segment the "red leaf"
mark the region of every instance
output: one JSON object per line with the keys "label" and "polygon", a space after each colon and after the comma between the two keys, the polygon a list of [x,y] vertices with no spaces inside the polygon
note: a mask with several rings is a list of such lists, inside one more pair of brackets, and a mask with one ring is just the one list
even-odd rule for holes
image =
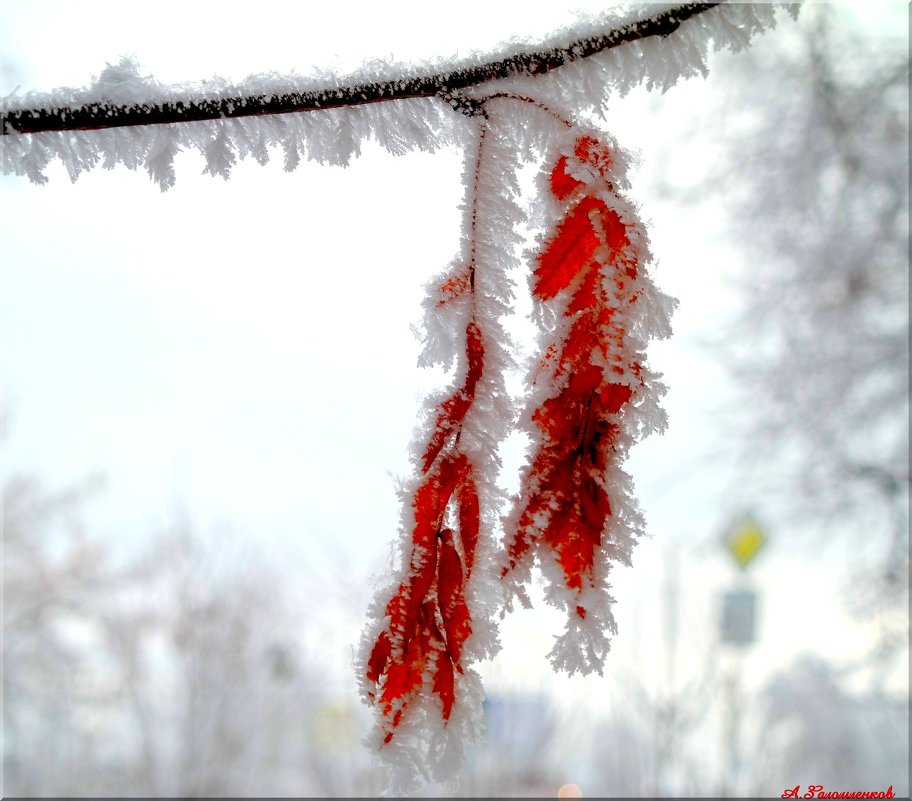
{"label": "red leaf", "polygon": [[391,644],[387,631],[381,632],[368,660],[367,677],[371,682],[376,683],[379,681],[381,675],[385,672],[391,651]]}
{"label": "red leaf", "polygon": [[579,289],[575,292],[567,309],[567,314],[570,315],[597,306],[600,302],[604,302],[604,292],[600,283],[601,275],[596,264],[590,264],[585,273]]}
{"label": "red leaf", "polygon": [[601,544],[601,533],[607,517],[611,514],[611,507],[607,494],[591,476],[583,478],[579,493],[581,518],[586,525],[585,530],[590,533],[596,546]]}
{"label": "red leaf", "polygon": [[567,156],[561,156],[555,165],[550,177],[550,188],[555,197],[559,199],[566,199],[577,188],[584,184],[567,173]]}
{"label": "red leaf", "polygon": [[[523,484],[521,509],[516,527],[507,541],[508,566],[502,570],[505,577],[531,550],[550,550],[561,567],[566,587],[579,592],[593,577],[596,553],[602,547],[604,530],[612,513],[611,501],[601,479],[615,455],[619,430],[617,417],[633,396],[633,389],[610,376],[632,372],[639,376],[639,365],[627,363],[625,339],[614,304],[634,301],[628,279],[636,277],[636,263],[631,253],[628,231],[619,214],[600,197],[589,193],[570,208],[542,249],[535,272],[534,293],[544,302],[563,292],[570,295],[563,311],[571,324],[558,326],[563,338],[549,345],[544,365],[549,366],[557,389],[531,415],[540,432],[540,441]],[[605,178],[613,167],[610,151],[592,137],[580,137],[575,143],[573,156]],[[551,190],[557,199],[568,199],[582,184],[569,182],[567,155],[558,158],[551,175]],[[602,184],[597,191],[611,191],[610,184]],[[585,618],[585,608],[577,606],[576,613]],[[606,282],[617,287],[606,293]]]}
{"label": "red leaf", "polygon": [[438,581],[438,596],[440,609],[445,628],[447,649],[453,660],[458,663],[461,653],[462,645],[471,633],[471,623],[464,595],[465,577],[462,564],[454,544],[452,533],[448,528],[441,533],[440,557]]}
{"label": "red leaf", "polygon": [[593,137],[589,136],[585,136],[577,139],[574,149],[574,153],[579,160],[595,167],[602,176],[606,176],[610,170],[613,160],[609,149],[603,144]]}
{"label": "red leaf", "polygon": [[433,690],[442,700],[442,716],[445,721],[449,719],[454,702],[455,693],[453,664],[447,651],[439,651],[435,665],[436,669],[433,684]]}
{"label": "red leaf", "polygon": [[469,466],[458,491],[459,513],[459,530],[467,574],[472,572],[480,527],[480,511],[479,500],[472,470]]}
{"label": "red leaf", "polygon": [[607,210],[602,201],[597,198],[589,196],[580,201],[566,216],[558,227],[554,237],[547,242],[544,250],[539,257],[539,265],[534,274],[537,279],[533,292],[543,299],[549,299],[568,286],[575,276],[591,263],[601,243],[593,226],[590,214],[595,211]]}
{"label": "red leaf", "polygon": [[423,544],[429,547],[432,539],[436,538],[446,506],[456,487],[467,469],[467,458],[461,454],[455,457],[449,455],[441,461],[436,470],[418,487],[413,504],[415,511],[416,529],[412,539],[418,544]]}
{"label": "red leaf", "polygon": [[437,306],[442,306],[448,301],[457,297],[470,286],[471,276],[471,269],[465,269],[449,278],[440,286],[439,291],[441,298],[438,302]]}
{"label": "red leaf", "polygon": [[612,383],[609,383],[602,387],[599,393],[601,402],[604,406],[607,412],[613,414],[618,412],[632,397],[632,390],[629,386]]}
{"label": "red leaf", "polygon": [[454,436],[474,399],[477,385],[483,373],[484,359],[484,349],[480,330],[473,319],[468,325],[466,331],[466,351],[467,365],[466,380],[464,386],[442,404],[429,442],[422,459],[422,471],[427,472],[441,451],[450,435]]}
{"label": "red leaf", "polygon": [[437,590],[440,608],[444,616],[452,609],[461,593],[464,579],[462,563],[453,541],[453,532],[449,529],[444,529],[440,536],[440,553]]}
{"label": "red leaf", "polygon": [[[615,258],[618,252],[629,244],[629,239],[627,235],[625,227],[616,211],[605,208],[605,213],[601,218],[601,222],[605,239],[605,243],[611,250],[610,258]],[[629,275],[630,265],[625,265],[626,269]],[[635,265],[633,265],[634,271],[631,277],[635,277]]]}
{"label": "red leaf", "polygon": [[[474,400],[476,388],[483,374],[484,350],[480,329],[473,320],[466,327],[466,378],[462,388],[440,405],[435,426],[422,459],[424,478],[416,489],[412,502],[414,517],[408,573],[387,605],[388,625],[378,636],[369,657],[365,672],[367,680],[379,689],[379,695],[368,691],[369,697],[375,698],[384,719],[385,742],[390,743],[412,700],[422,690],[429,671],[432,689],[441,699],[443,721],[449,719],[456,698],[455,675],[464,673],[460,662],[463,646],[472,630],[471,618],[464,594],[465,584],[474,562],[480,523],[479,501],[473,470],[465,454],[459,450],[459,436],[463,419]],[[465,569],[451,530],[442,526],[450,506],[458,522]]]}

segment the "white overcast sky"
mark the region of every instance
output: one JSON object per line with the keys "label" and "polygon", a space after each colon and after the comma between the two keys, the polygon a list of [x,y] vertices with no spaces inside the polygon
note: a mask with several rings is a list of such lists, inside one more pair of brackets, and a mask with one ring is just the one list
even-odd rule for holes
{"label": "white overcast sky", "polygon": [[[108,478],[107,490],[86,508],[92,531],[129,552],[183,505],[203,534],[229,527],[282,563],[315,573],[340,569],[359,580],[379,565],[396,533],[398,514],[394,477],[408,471],[406,453],[421,396],[440,376],[420,374],[410,324],[418,321],[424,281],[444,267],[456,252],[461,194],[459,154],[447,151],[396,158],[371,147],[346,170],[305,163],[289,175],[278,157],[267,167],[244,161],[228,182],[201,175],[203,163],[194,153],[177,160],[177,186],[162,195],[144,173],[94,171],[72,185],[61,166],[53,165],[45,188],[14,177],[0,177],[2,388],[10,425],[4,458],[6,471],[33,470],[57,488],[99,471]],[[511,36],[536,37],[574,19],[564,4],[551,2],[387,3],[190,3],[2,2],[0,6],[0,94],[84,85],[107,64],[133,54],[146,72],[165,84],[218,76],[238,81],[255,72],[307,72],[316,67],[354,68],[367,57],[411,60],[486,49]],[[636,447],[631,465],[655,540],[640,546],[633,571],[617,571],[621,648],[647,648],[631,631],[659,591],[661,551],[671,541],[710,551],[730,515],[759,501],[730,480],[727,462],[707,463],[706,456],[719,448],[714,403],[728,391],[720,365],[697,346],[734,302],[724,280],[734,257],[721,243],[693,233],[718,227],[639,189],[659,263],[658,286],[681,300],[673,340],[655,347],[651,360],[669,379],[670,431]],[[860,644],[868,636],[839,613],[832,594],[801,585],[802,565],[775,548],[787,533],[771,532],[770,552],[757,567],[756,582],[783,586],[769,596],[763,632],[778,631],[777,650],[825,650],[835,637]],[[660,100],[639,95],[618,103],[607,124],[625,145],[641,151],[646,168],[668,147],[672,122],[713,89],[711,81],[684,83]],[[718,558],[685,582],[698,610],[711,614],[710,590],[735,580],[720,546]],[[597,11],[604,2],[573,3]]]}

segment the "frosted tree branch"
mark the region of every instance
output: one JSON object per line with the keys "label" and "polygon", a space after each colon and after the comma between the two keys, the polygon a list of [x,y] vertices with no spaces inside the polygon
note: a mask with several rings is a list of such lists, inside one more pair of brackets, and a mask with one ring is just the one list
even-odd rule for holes
{"label": "frosted tree branch", "polygon": [[494,80],[520,76],[542,75],[565,65],[622,45],[655,36],[666,37],[675,32],[681,23],[718,6],[721,2],[685,4],[602,34],[584,37],[564,46],[517,54],[498,60],[428,75],[303,92],[226,97],[188,101],[184,100],[118,105],[95,102],[76,107],[5,109],[2,115],[2,134],[89,130],[282,114],[355,106],[388,101],[439,96],[451,102],[457,110],[473,113],[473,106],[460,103],[459,91]]}

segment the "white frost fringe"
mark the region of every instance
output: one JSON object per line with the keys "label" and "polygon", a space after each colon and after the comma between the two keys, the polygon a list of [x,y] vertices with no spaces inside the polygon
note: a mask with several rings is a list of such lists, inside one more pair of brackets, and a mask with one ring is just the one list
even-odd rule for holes
{"label": "white frost fringe", "polygon": [[[184,150],[198,150],[205,160],[204,172],[227,178],[238,159],[252,157],[263,165],[275,149],[283,155],[285,170],[293,170],[303,158],[340,166],[359,155],[362,142],[373,138],[393,154],[457,144],[465,119],[440,98],[421,98],[302,113],[88,131],[11,134],[0,137],[0,160],[4,173],[26,176],[35,183],[46,183],[45,168],[56,158],[64,164],[73,182],[84,171],[100,165],[109,170],[119,163],[133,170],[143,168],[163,191],[175,184],[174,155]],[[612,95],[622,95],[641,84],[664,92],[681,78],[707,74],[706,59],[711,49],[743,49],[754,34],[775,26],[774,4],[726,3],[682,23],[678,30],[668,38],[653,37],[618,47],[562,67],[542,76],[495,80],[465,91],[470,98],[501,91],[529,93],[563,107],[604,112]],[[497,51],[471,56],[458,64],[434,62],[408,65],[372,61],[353,74],[341,75],[325,72],[307,76],[256,75],[237,85],[218,80],[167,87],[142,74],[135,60],[127,58],[105,68],[90,87],[5,97],[3,108],[63,108],[98,103],[102,114],[107,106],[154,104],[164,101],[225,98],[300,92],[442,72],[497,60],[520,52],[561,46],[659,13],[677,4],[648,4],[620,16],[588,17],[536,44],[507,42]],[[782,4],[794,14],[798,4]]]}

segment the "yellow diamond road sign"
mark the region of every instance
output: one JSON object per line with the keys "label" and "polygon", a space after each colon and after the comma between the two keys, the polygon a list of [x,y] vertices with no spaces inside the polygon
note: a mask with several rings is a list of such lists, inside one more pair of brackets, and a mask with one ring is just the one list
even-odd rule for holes
{"label": "yellow diamond road sign", "polygon": [[767,536],[753,517],[745,516],[732,526],[724,538],[725,545],[740,569],[745,570],[767,541]]}

